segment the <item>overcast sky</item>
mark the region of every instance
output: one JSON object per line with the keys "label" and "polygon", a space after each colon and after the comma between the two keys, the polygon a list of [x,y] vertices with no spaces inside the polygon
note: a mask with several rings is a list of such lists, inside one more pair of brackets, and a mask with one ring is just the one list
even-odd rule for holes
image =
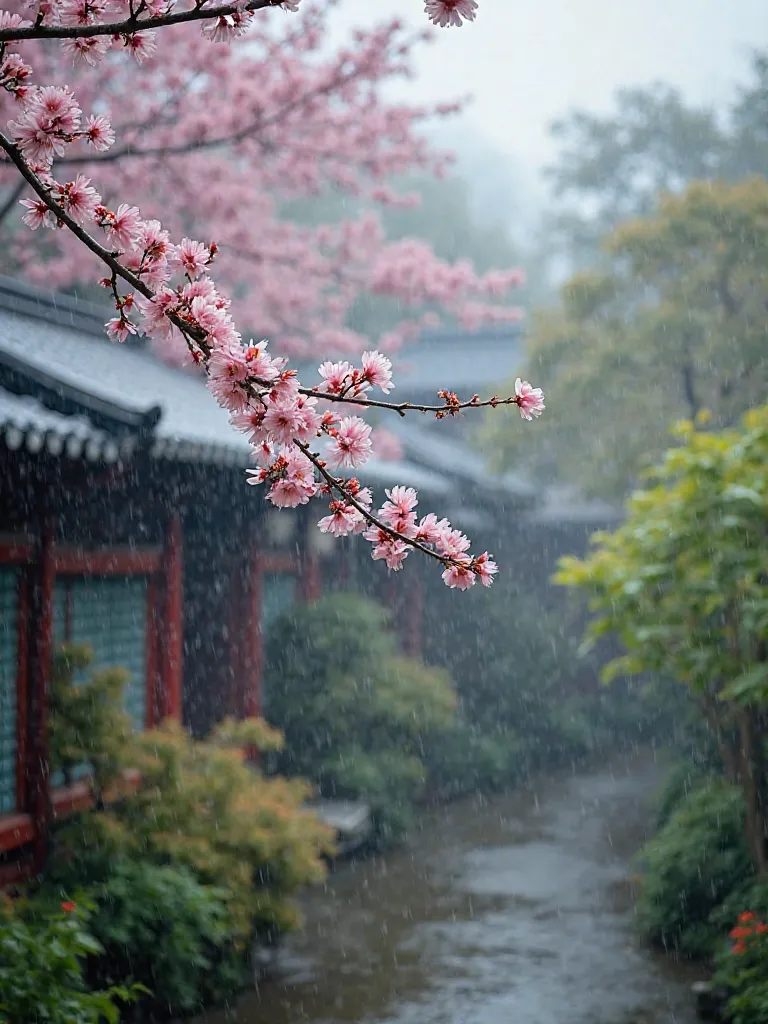
{"label": "overcast sky", "polygon": [[[750,48],[768,46],[768,0],[480,0],[480,10],[475,24],[438,32],[436,42],[422,49],[418,64],[418,78],[411,84],[414,100],[445,98],[471,93],[475,99],[468,115],[476,129],[492,146],[512,158],[529,182],[553,152],[547,136],[547,123],[574,106],[606,112],[615,89],[661,79],[680,87],[691,101],[718,104],[729,96],[735,79],[744,77]],[[422,0],[343,0],[336,16],[340,28],[371,23],[391,13],[419,26],[424,24]]]}

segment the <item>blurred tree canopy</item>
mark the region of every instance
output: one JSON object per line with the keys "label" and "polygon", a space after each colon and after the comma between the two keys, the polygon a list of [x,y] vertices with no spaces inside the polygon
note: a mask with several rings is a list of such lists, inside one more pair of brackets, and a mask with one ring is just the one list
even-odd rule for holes
{"label": "blurred tree canopy", "polygon": [[560,147],[559,159],[546,170],[558,208],[548,227],[553,246],[567,255],[574,268],[592,263],[599,254],[599,240],[621,221],[650,213],[661,190],[678,192],[695,179],[717,178],[736,182],[768,170],[768,54],[753,54],[750,79],[722,116],[711,108],[687,106],[678,90],[662,83],[617,92],[614,112],[604,117],[577,109],[552,125],[551,133]]}
{"label": "blurred tree canopy", "polygon": [[714,426],[731,426],[746,409],[765,400],[768,381],[768,181],[757,177],[739,184],[696,182],[679,195],[663,194],[653,215],[616,227],[603,242],[607,268],[578,273],[562,289],[560,305],[535,315],[528,341],[526,372],[547,394],[550,411],[533,430],[523,431],[499,417],[488,417],[484,430],[500,464],[526,465],[534,472],[554,473],[594,494],[610,497],[622,496],[666,447],[668,422],[684,417],[694,419],[707,410]]}
{"label": "blurred tree canopy", "polygon": [[628,501],[626,522],[614,532],[595,536],[595,552],[585,559],[562,558],[556,582],[587,592],[595,615],[588,634],[591,641],[612,633],[620,638],[627,653],[611,662],[605,670],[605,679],[651,672],[688,687],[718,744],[721,759],[730,781],[742,789],[746,806],[747,841],[758,872],[768,873],[768,779],[765,744],[768,709],[768,582],[765,539],[768,526],[768,406],[748,412],[739,428],[718,433],[701,431],[689,422],[678,427],[680,445],[668,451],[651,485]]}
{"label": "blurred tree canopy", "polygon": [[[520,251],[504,226],[483,224],[473,214],[468,183],[460,177],[451,175],[439,180],[432,176],[412,174],[393,180],[391,189],[398,194],[419,196],[419,205],[376,207],[387,239],[391,241],[413,238],[429,242],[439,258],[449,262],[469,261],[478,273],[515,266],[521,262]],[[319,196],[303,197],[286,204],[283,213],[297,223],[315,226],[320,224],[335,223],[362,211],[363,202],[352,202],[347,194],[327,192]],[[349,327],[374,338],[402,320],[403,308],[387,297],[362,294],[351,311]],[[525,287],[516,291],[511,300],[514,305],[524,305],[532,298]]]}

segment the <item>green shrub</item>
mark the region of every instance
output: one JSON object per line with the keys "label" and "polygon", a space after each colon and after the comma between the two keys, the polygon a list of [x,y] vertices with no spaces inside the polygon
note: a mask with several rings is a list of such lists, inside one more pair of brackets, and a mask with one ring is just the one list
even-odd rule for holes
{"label": "green shrub", "polygon": [[[763,1024],[768,1018],[768,927],[765,923],[765,914],[749,909],[730,919],[733,926],[729,936],[730,941],[722,947],[718,955],[715,983],[724,987],[729,993],[727,1006],[728,1020],[733,1024]],[[758,887],[763,905],[768,902],[768,887],[763,883]]]}
{"label": "green shrub", "polygon": [[[299,918],[289,897],[306,884],[324,877],[323,855],[332,850],[332,834],[303,805],[311,789],[298,780],[270,779],[244,760],[243,749],[247,747],[268,751],[279,748],[283,737],[261,720],[223,721],[206,741],[194,741],[178,723],[168,720],[152,731],[136,734],[126,727],[123,705],[124,672],[97,673],[75,686],[75,673],[85,671],[91,662],[90,651],[67,647],[58,652],[55,672],[56,712],[52,719],[51,740],[58,769],[87,762],[98,769],[91,777],[97,811],[81,815],[53,828],[54,847],[45,872],[48,880],[71,890],[88,880],[107,884],[113,877],[113,866],[117,860],[140,860],[151,864],[187,868],[201,884],[224,889],[241,948],[249,946],[255,934],[290,930]],[[138,788],[123,787],[121,799],[107,806],[106,791],[119,789],[126,766],[139,772]],[[94,714],[94,734],[87,731],[88,713]]]}
{"label": "green shrub", "polygon": [[672,767],[665,780],[658,798],[656,809],[656,825],[658,829],[664,828],[676,812],[686,805],[692,794],[702,787],[708,780],[714,778],[715,774],[709,765],[690,761],[682,761]]}
{"label": "green shrub", "polygon": [[100,991],[89,991],[83,976],[84,958],[100,955],[101,947],[89,930],[89,914],[72,903],[62,903],[58,911],[40,920],[33,917],[27,919],[7,901],[0,907],[0,1020],[5,1024],[66,1024],[116,1024],[120,1018],[118,1004],[128,1002],[139,996],[140,988],[111,987]]}
{"label": "green shrub", "polygon": [[[70,784],[75,769],[85,764],[89,766],[89,778],[97,792],[106,788],[124,767],[124,756],[132,731],[131,721],[124,709],[123,693],[129,677],[125,670],[118,668],[90,671],[95,656],[88,645],[64,645],[55,652],[50,691],[50,709],[48,718],[49,750],[53,770],[62,772],[66,784]],[[75,683],[76,676],[80,676],[79,682]]]}
{"label": "green shrub", "polygon": [[324,796],[366,800],[371,804],[380,833],[388,839],[408,826],[415,801],[423,794],[427,779],[425,752],[436,737],[446,735],[455,723],[456,699],[448,674],[399,655],[394,637],[387,629],[388,615],[380,605],[354,594],[338,594],[291,610],[274,625],[267,651],[266,687],[269,719],[285,734],[285,746],[273,762],[274,770],[307,776],[315,781]]}
{"label": "green shrub", "polygon": [[519,775],[524,758],[525,742],[511,732],[496,736],[486,736],[476,727],[461,719],[451,731],[426,747],[426,761],[434,794],[438,798],[453,798],[479,791],[500,789]]}
{"label": "green shrub", "polygon": [[236,946],[235,931],[226,901],[226,891],[201,885],[188,870],[124,860],[115,865],[108,880],[90,890],[94,911],[90,920],[90,929],[102,948],[102,954],[88,960],[87,977],[93,987],[140,982],[151,992],[151,1002],[142,1001],[142,1013],[148,1008],[164,1016],[188,1013],[239,989],[244,981],[245,956]]}
{"label": "green shrub", "polygon": [[637,908],[637,919],[641,933],[652,942],[693,957],[709,955],[716,947],[720,934],[716,911],[727,898],[745,885],[753,874],[753,867],[744,837],[744,806],[739,790],[723,782],[712,781],[693,792],[642,852],[643,876]]}

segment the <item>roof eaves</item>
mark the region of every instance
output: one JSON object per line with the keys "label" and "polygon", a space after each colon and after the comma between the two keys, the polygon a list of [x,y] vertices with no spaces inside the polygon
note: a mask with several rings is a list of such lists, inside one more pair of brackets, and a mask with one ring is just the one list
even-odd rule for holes
{"label": "roof eaves", "polygon": [[34,398],[46,407],[63,416],[76,416],[85,413],[96,427],[114,433],[137,432],[145,435],[153,431],[162,417],[162,409],[158,406],[142,409],[130,408],[105,399],[61,379],[39,367],[31,365],[19,356],[0,348],[0,386],[13,393]]}
{"label": "roof eaves", "polygon": [[92,335],[103,336],[105,319],[109,318],[110,314],[108,310],[74,297],[36,288],[28,283],[0,275],[0,309],[52,323],[58,326],[68,326]]}

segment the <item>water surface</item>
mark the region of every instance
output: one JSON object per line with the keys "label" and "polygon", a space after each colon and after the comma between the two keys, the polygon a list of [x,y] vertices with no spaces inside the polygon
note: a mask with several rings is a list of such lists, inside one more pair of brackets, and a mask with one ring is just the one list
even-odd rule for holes
{"label": "water surface", "polygon": [[663,767],[648,753],[617,759],[609,766],[537,781],[503,797],[465,801],[426,815],[419,831],[402,850],[344,866],[303,900],[306,929],[287,943],[272,977],[241,1000],[234,1014],[221,1011],[205,1016],[208,1024],[481,1024],[694,1024],[689,969],[641,949],[632,931],[632,857],[645,840],[653,818],[649,805],[663,777]]}

